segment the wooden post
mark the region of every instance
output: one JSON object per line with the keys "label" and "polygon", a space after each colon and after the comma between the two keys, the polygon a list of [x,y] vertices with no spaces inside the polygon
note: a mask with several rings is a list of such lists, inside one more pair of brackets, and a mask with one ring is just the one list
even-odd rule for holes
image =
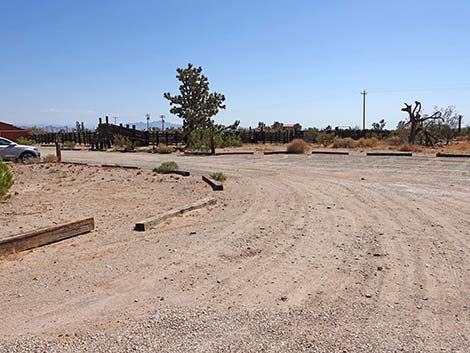
{"label": "wooden post", "polygon": [[61,149],[60,144],[57,140],[55,141],[56,153],[57,163],[60,163],[61,161]]}

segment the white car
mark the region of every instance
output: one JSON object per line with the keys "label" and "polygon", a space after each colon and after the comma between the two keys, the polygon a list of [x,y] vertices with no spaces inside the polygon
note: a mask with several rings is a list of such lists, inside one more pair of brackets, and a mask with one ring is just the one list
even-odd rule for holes
{"label": "white car", "polygon": [[24,145],[20,145],[12,141],[2,137],[0,137],[0,157],[4,160],[22,161],[23,162],[27,161],[31,159],[38,158],[40,157],[40,152],[38,148]]}

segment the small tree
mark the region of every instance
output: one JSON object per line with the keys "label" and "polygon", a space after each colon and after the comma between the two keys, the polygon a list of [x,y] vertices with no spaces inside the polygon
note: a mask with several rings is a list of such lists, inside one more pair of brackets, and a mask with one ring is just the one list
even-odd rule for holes
{"label": "small tree", "polygon": [[14,183],[13,174],[9,169],[7,165],[5,164],[1,158],[0,159],[0,201],[7,200],[10,196],[9,191],[11,187],[12,187]]}
{"label": "small tree", "polygon": [[400,110],[409,114],[409,121],[405,124],[410,126],[409,144],[416,144],[416,138],[419,133],[424,133],[426,141],[430,141],[432,137],[424,128],[424,122],[430,120],[443,120],[441,116],[443,114],[439,111],[438,111],[429,116],[421,117],[421,109],[422,105],[419,101],[415,101],[415,106],[413,110],[411,105],[404,103],[405,107]]}
{"label": "small tree", "polygon": [[372,128],[375,132],[376,131],[380,132],[384,130],[386,123],[384,119],[381,119],[380,121],[372,123]]}
{"label": "small tree", "polygon": [[170,112],[183,119],[183,126],[186,142],[189,135],[192,131],[199,128],[211,130],[212,146],[213,153],[215,154],[215,145],[214,141],[216,130],[214,122],[211,117],[216,115],[220,109],[224,109],[227,107],[222,103],[226,100],[224,95],[216,92],[210,93],[208,79],[202,73],[202,67],[195,67],[191,64],[188,64],[187,68],[178,68],[176,78],[182,83],[179,87],[180,94],[173,96],[168,92],[164,94],[164,98],[170,101]]}

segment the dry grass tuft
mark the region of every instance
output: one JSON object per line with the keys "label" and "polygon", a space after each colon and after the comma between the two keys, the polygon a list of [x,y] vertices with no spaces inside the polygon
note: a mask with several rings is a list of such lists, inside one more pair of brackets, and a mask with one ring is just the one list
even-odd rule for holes
{"label": "dry grass tuft", "polygon": [[357,141],[357,147],[364,148],[370,148],[375,147],[378,145],[379,141],[376,137],[373,137],[369,138],[362,138]]}
{"label": "dry grass tuft", "polygon": [[287,151],[288,153],[301,154],[305,153],[308,149],[308,145],[304,140],[300,139],[294,139],[289,143],[287,147]]}
{"label": "dry grass tuft", "polygon": [[336,138],[331,147],[336,148],[353,148],[357,146],[357,141],[349,137],[345,138]]}
{"label": "dry grass tuft", "polygon": [[42,160],[43,163],[57,163],[57,157],[55,155],[51,154],[44,156]]}

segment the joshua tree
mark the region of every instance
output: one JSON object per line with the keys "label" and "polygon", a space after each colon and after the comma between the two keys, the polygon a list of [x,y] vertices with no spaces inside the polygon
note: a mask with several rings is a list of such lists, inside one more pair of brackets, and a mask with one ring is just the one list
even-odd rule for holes
{"label": "joshua tree", "polygon": [[433,136],[431,136],[429,132],[427,132],[423,123],[429,120],[442,120],[442,114],[439,110],[429,116],[421,116],[421,110],[422,106],[419,101],[415,101],[415,106],[413,110],[411,105],[404,103],[405,107],[400,110],[408,113],[409,117],[409,121],[404,125],[409,125],[410,127],[409,144],[416,144],[416,138],[419,133],[423,133],[425,136],[427,142],[432,140]]}

